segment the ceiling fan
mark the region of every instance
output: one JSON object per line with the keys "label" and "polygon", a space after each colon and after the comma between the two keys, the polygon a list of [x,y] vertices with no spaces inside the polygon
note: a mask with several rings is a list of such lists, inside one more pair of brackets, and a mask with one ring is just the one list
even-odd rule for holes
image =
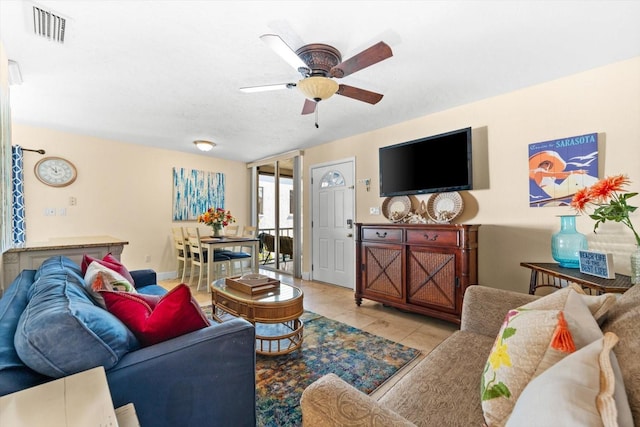
{"label": "ceiling fan", "polygon": [[306,98],[302,111],[302,115],[317,112],[317,103],[336,94],[372,104],[377,104],[384,95],[344,84],[338,84],[334,79],[342,78],[388,58],[392,56],[392,50],[386,43],[380,42],[355,55],[347,60],[343,61],[340,52],[334,47],[324,44],[307,44],[294,51],[277,35],[266,34],[259,38],[302,75],[302,79],[297,82],[248,87],[244,87],[239,90],[246,93],[297,88],[303,93]]}

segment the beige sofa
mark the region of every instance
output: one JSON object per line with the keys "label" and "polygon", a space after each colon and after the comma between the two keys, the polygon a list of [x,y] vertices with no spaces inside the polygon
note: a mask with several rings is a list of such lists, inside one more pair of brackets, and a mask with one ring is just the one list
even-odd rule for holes
{"label": "beige sofa", "polygon": [[[481,426],[485,424],[480,396],[481,377],[489,354],[508,310],[530,302],[539,297],[480,286],[473,286],[468,289],[464,299],[461,328],[443,342],[376,401],[370,397],[358,391],[333,374],[322,377],[307,388],[302,395],[301,404],[304,426]],[[640,340],[638,336],[640,329],[640,286],[634,286],[617,300],[609,311],[602,325],[602,332],[612,331],[620,338],[614,350],[621,371],[631,412],[636,425],[640,425]]]}

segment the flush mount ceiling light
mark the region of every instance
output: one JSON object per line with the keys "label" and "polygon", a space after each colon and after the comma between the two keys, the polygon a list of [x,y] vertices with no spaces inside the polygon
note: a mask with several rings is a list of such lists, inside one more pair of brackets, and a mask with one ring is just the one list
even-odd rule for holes
{"label": "flush mount ceiling light", "polygon": [[309,77],[299,81],[297,84],[297,88],[308,98],[317,102],[328,99],[338,91],[339,87],[338,83],[331,79],[325,77],[315,76],[313,77]]}
{"label": "flush mount ceiling light", "polygon": [[216,145],[215,143],[210,141],[204,140],[195,140],[194,143],[198,149],[204,152],[207,152],[213,149]]}

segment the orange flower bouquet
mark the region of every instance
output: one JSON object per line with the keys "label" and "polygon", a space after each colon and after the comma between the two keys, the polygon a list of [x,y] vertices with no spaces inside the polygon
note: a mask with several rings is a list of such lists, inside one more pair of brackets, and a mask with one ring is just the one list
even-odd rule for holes
{"label": "orange flower bouquet", "polygon": [[625,187],[630,184],[629,178],[625,175],[617,175],[609,177],[603,178],[590,187],[579,190],[574,196],[570,204],[577,212],[582,213],[591,207],[595,207],[594,212],[588,216],[596,221],[594,228],[595,233],[600,224],[609,221],[619,222],[625,225],[633,232],[636,242],[640,247],[640,237],[638,233],[634,228],[629,216],[629,214],[634,212],[638,208],[628,204],[628,200],[639,193],[633,192],[625,192]]}
{"label": "orange flower bouquet", "polygon": [[211,226],[216,230],[226,226],[236,221],[229,210],[226,210],[222,208],[214,208],[212,207],[198,217],[198,222]]}

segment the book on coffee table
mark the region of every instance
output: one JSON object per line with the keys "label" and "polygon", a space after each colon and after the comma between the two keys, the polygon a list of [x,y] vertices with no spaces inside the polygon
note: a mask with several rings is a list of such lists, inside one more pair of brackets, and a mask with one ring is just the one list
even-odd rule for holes
{"label": "book on coffee table", "polygon": [[271,278],[249,279],[245,279],[240,276],[225,278],[225,285],[230,288],[250,295],[254,295],[270,291],[271,290],[278,289],[280,285],[280,280]]}

